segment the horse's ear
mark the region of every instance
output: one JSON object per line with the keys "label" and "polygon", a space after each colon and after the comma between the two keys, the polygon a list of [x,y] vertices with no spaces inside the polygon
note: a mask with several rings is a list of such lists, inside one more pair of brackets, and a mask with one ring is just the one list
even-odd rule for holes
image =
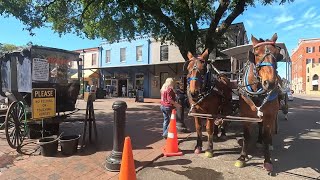
{"label": "horse's ear", "polygon": [[202,55],[202,59],[207,60],[209,55],[209,52],[207,48],[202,54],[201,57]]}
{"label": "horse's ear", "polygon": [[255,57],[253,52],[252,51],[248,51],[248,59],[251,63],[255,63]]}
{"label": "horse's ear", "polygon": [[278,37],[277,34],[278,33],[276,33],[272,36],[271,41],[276,42]]}
{"label": "horse's ear", "polygon": [[188,51],[187,56],[189,60],[193,59],[194,57],[190,51]]}
{"label": "horse's ear", "polygon": [[257,39],[252,35],[251,34],[251,39],[253,46],[254,46],[259,43],[259,40]]}

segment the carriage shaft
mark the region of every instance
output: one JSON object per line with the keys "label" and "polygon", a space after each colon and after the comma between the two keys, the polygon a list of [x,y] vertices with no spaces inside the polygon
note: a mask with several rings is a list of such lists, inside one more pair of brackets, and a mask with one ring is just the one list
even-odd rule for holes
{"label": "carriage shaft", "polygon": [[197,113],[189,113],[188,116],[197,117],[202,118],[215,119],[219,118],[225,121],[232,121],[249,122],[262,122],[262,119],[258,118],[244,117],[236,116],[232,116],[216,115],[207,114]]}

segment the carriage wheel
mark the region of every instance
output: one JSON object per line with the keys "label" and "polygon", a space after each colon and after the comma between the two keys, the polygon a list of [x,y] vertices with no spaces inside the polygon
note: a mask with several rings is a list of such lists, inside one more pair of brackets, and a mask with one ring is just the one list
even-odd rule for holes
{"label": "carriage wheel", "polygon": [[11,147],[15,149],[21,145],[23,141],[25,134],[25,126],[24,122],[25,116],[25,109],[22,103],[16,102],[12,102],[14,103],[11,103],[6,114],[5,123],[5,132],[7,141],[10,146]]}

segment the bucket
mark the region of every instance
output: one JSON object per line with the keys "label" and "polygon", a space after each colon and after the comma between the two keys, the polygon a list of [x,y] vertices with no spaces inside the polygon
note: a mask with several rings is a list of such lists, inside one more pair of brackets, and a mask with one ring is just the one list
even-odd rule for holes
{"label": "bucket", "polygon": [[62,154],[67,155],[72,155],[76,153],[77,151],[78,143],[80,136],[81,135],[71,135],[67,136],[61,136],[60,140],[61,150]]}
{"label": "bucket", "polygon": [[40,149],[41,155],[46,156],[47,156],[51,157],[56,155],[57,154],[58,146],[58,139],[60,138],[49,137],[45,137],[40,139],[39,138]]}

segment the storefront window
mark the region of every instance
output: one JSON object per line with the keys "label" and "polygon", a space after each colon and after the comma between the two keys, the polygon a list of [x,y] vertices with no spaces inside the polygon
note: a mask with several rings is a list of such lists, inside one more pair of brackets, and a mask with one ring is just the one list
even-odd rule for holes
{"label": "storefront window", "polygon": [[135,88],[138,89],[143,89],[144,75],[145,74],[140,73],[138,74],[136,74],[135,77]]}

